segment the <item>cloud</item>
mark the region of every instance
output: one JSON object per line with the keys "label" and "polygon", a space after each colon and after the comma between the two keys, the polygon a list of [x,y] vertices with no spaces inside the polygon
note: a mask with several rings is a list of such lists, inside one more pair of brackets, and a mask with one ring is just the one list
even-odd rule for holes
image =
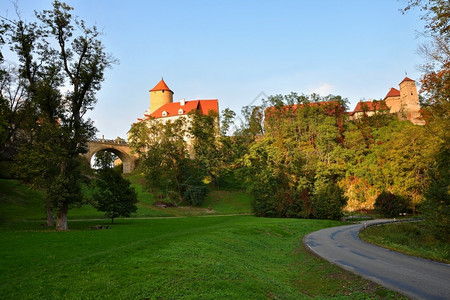
{"label": "cloud", "polygon": [[335,87],[327,83],[322,83],[320,86],[312,90],[312,93],[314,93],[318,94],[322,96],[326,96],[330,94],[333,90],[334,88]]}

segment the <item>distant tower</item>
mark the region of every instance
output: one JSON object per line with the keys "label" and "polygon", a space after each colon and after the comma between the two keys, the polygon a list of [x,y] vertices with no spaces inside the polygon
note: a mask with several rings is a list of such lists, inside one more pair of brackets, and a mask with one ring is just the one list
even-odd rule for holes
{"label": "distant tower", "polygon": [[150,93],[150,100],[149,115],[162,106],[169,103],[173,103],[173,91],[169,89],[169,88],[162,78],[161,80],[154,88],[149,91]]}
{"label": "distant tower", "polygon": [[419,99],[416,86],[415,81],[407,77],[406,76],[400,84],[399,83],[400,89],[400,100],[402,107],[404,117],[410,121],[415,124],[420,124],[424,122],[420,120],[420,106]]}
{"label": "distant tower", "polygon": [[400,95],[401,101],[405,108],[409,110],[413,109],[418,110],[420,109],[418,96],[415,81],[407,77],[406,76],[400,84],[399,83],[400,89]]}

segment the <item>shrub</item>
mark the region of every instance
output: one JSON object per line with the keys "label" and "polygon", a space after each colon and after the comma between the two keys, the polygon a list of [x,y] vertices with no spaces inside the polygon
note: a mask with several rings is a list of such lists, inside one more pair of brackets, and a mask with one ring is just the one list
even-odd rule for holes
{"label": "shrub", "polygon": [[437,168],[432,175],[433,181],[429,187],[425,192],[425,201],[422,209],[425,220],[425,224],[428,231],[432,235],[437,239],[444,241],[448,241],[450,237],[450,170],[448,167],[450,163],[450,149],[445,148],[439,152],[437,156]]}
{"label": "shrub", "polygon": [[188,187],[183,196],[184,200],[185,200],[193,206],[200,206],[203,202],[207,195],[209,191],[207,186],[203,184],[204,185],[197,185]]}
{"label": "shrub", "polygon": [[406,199],[402,197],[389,192],[384,191],[376,198],[374,206],[376,212],[380,214],[385,217],[394,217],[399,216],[400,213],[406,212],[408,207],[408,203]]}
{"label": "shrub", "polygon": [[312,200],[313,216],[319,219],[331,219],[338,220],[343,216],[342,211],[346,204],[348,199],[344,195],[344,191],[338,186],[331,181],[323,186],[318,188],[313,196]]}

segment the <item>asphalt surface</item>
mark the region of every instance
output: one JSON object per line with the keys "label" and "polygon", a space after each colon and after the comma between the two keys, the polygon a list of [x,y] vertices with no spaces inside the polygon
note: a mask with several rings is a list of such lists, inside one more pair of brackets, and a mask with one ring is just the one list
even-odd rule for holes
{"label": "asphalt surface", "polygon": [[306,247],[312,252],[332,263],[392,290],[397,291],[406,296],[415,299],[450,299],[450,265],[410,256],[393,251],[364,242],[358,237],[358,233],[364,226],[368,226],[374,223],[390,222],[390,220],[374,220],[357,224],[324,229],[307,235],[303,241]]}

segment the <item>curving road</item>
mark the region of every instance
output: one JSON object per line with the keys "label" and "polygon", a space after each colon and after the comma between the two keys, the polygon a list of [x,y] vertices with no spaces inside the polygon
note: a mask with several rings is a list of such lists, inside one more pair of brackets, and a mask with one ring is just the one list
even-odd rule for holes
{"label": "curving road", "polygon": [[374,220],[358,224],[329,228],[308,234],[303,241],[307,249],[328,261],[388,288],[399,292],[413,299],[450,299],[450,265],[410,256],[393,251],[364,242],[358,237],[358,233],[365,224],[390,222],[390,220]]}

